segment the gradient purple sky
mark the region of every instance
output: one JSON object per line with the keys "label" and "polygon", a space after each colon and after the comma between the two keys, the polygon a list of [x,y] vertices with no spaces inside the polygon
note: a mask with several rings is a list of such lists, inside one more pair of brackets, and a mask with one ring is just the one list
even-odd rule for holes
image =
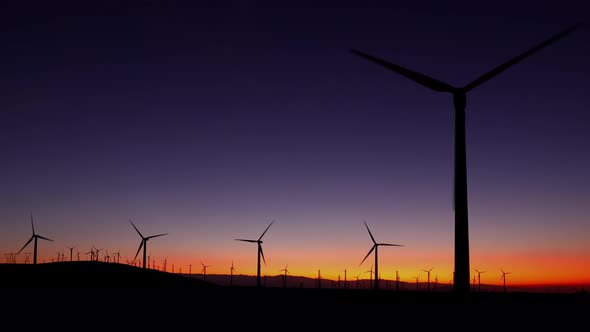
{"label": "gradient purple sky", "polygon": [[[140,239],[127,221],[130,217],[144,234],[170,233],[149,243],[149,252],[160,261],[167,257],[178,266],[209,264],[208,273],[228,273],[232,259],[241,273],[255,274],[256,246],[232,240],[236,238],[257,238],[272,219],[277,220],[265,237],[266,273],[277,274],[287,263],[292,274],[313,275],[321,268],[332,278],[346,268],[355,275],[369,269],[371,261],[358,265],[372,244],[361,220],[366,219],[378,241],[406,244],[403,248],[380,249],[380,269],[388,276],[399,268],[408,280],[433,265],[441,279],[448,279],[453,267],[453,96],[431,91],[348,52],[350,48],[359,49],[457,86],[465,85],[490,69],[578,21],[588,22],[588,8],[584,1],[564,1],[548,4],[537,1],[508,2],[372,1],[196,1],[178,8],[163,1],[139,8],[119,4],[91,6],[72,1],[55,4],[24,1],[20,6],[2,4],[0,26],[2,44],[0,146],[2,150],[0,254],[18,251],[30,236],[29,213],[33,212],[38,233],[53,239],[55,243],[40,242],[40,259],[50,259],[67,246],[77,243],[86,253],[92,245],[133,258]],[[467,97],[467,144],[471,266],[491,271],[512,270],[514,281],[590,281],[590,93],[590,50],[588,26],[583,27],[470,92]],[[490,282],[501,275],[493,271]]]}

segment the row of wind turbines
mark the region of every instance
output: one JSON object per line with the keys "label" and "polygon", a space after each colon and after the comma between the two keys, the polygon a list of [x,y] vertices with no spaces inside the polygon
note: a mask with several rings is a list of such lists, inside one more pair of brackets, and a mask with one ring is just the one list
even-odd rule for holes
{"label": "row of wind turbines", "polygon": [[[374,252],[374,263],[368,272],[374,289],[380,289],[378,250],[380,246],[399,247],[405,246],[401,244],[384,243],[376,241],[366,221],[362,220],[373,244],[368,252],[358,266],[362,265],[370,255]],[[265,265],[266,263],[262,246],[262,239],[269,229],[275,221],[274,218],[257,239],[245,239],[239,238],[234,240],[257,244],[257,267],[256,286],[261,288],[261,260]],[[151,239],[167,235],[169,233],[164,233],[148,236],[144,236],[134,223],[129,218],[129,222],[141,238],[140,244],[133,260],[135,262],[139,253],[143,250],[142,268],[146,270],[147,254],[147,242]],[[37,240],[42,239],[48,241],[54,241],[35,232],[33,217],[31,212],[31,217],[32,236],[19,251],[18,255],[32,242],[34,242],[33,257],[33,264],[37,264]],[[283,278],[283,284],[286,288],[288,269],[288,265],[279,271],[284,273]],[[478,291],[481,291],[481,274],[487,272],[474,269],[477,273],[478,285]],[[422,269],[422,271],[427,273],[427,287],[430,292],[430,274],[433,268],[427,269]],[[93,249],[87,253],[91,255],[91,260],[95,257],[98,262],[98,254],[101,249]],[[205,265],[201,260],[203,280],[206,280],[206,269],[211,265]],[[233,274],[235,270],[233,260],[230,270],[230,284],[233,284]],[[70,253],[70,261],[73,261],[73,251],[77,246],[68,246]],[[511,272],[505,272],[501,269],[504,282],[504,291],[506,291],[506,275]],[[189,265],[189,274],[192,274],[192,265]],[[414,276],[418,286],[419,276]],[[113,255],[121,257],[118,252]],[[346,268],[345,270],[345,286],[346,282]],[[318,278],[321,278],[319,272],[318,270]]]}

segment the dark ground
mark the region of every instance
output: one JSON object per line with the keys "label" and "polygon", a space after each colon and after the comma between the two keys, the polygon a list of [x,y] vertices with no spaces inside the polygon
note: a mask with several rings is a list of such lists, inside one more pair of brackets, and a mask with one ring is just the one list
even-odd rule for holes
{"label": "dark ground", "polygon": [[148,327],[152,329],[187,327],[192,329],[225,330],[235,328],[271,330],[282,329],[323,329],[398,328],[423,330],[428,327],[446,330],[450,327],[465,327],[473,329],[497,327],[511,330],[523,328],[528,331],[535,327],[554,328],[560,331],[586,325],[590,320],[590,294],[584,292],[567,294],[552,293],[473,293],[466,296],[458,296],[449,292],[402,292],[359,289],[267,288],[221,286],[200,280],[153,270],[143,270],[129,265],[95,262],[63,262],[37,265],[11,264],[0,264],[0,292],[6,321],[20,321],[32,326],[53,326],[65,330],[95,330]]}

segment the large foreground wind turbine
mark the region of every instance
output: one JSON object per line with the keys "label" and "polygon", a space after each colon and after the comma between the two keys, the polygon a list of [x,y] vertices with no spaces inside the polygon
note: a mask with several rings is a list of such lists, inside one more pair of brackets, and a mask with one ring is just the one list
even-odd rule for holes
{"label": "large foreground wind turbine", "polygon": [[257,262],[257,287],[261,287],[261,266],[260,261],[261,257],[265,264],[265,260],[262,248],[262,242],[263,244],[262,238],[270,227],[274,222],[276,220],[272,220],[270,224],[267,227],[262,234],[257,240],[241,239],[236,239],[234,240],[253,243],[257,243],[258,248],[257,253],[258,251]]}
{"label": "large foreground wind turbine", "polygon": [[404,246],[402,245],[397,244],[381,243],[377,243],[374,238],[365,220],[364,223],[370,236],[373,243],[373,246],[365,257],[360,264],[362,265],[362,264],[370,254],[374,251],[375,251],[375,264],[374,262],[375,267],[374,276],[375,276],[374,283],[374,287],[375,289],[379,289],[379,283],[378,262],[378,247],[381,246]]}
{"label": "large foreground wind turbine", "polygon": [[37,242],[38,238],[53,242],[54,241],[50,239],[37,234],[35,232],[32,213],[31,213],[30,217],[31,221],[32,231],[32,235],[31,237],[19,251],[16,255],[20,254],[29,243],[34,240],[33,264],[36,265],[37,263]]}
{"label": "large foreground wind turbine", "polygon": [[129,220],[133,227],[135,229],[142,239],[139,247],[134,258],[134,262],[136,259],[143,246],[143,258],[142,262],[144,270],[146,267],[146,255],[147,241],[153,238],[163,236],[168,234],[166,233],[160,234],[144,237],[130,219]]}
{"label": "large foreground wind turbine", "polygon": [[366,59],[382,66],[437,92],[447,92],[453,95],[455,114],[455,142],[454,199],[455,221],[455,245],[454,262],[455,266],[454,291],[458,293],[468,293],[470,288],[469,244],[468,225],[467,182],[465,120],[466,96],[468,92],[501,73],[510,67],[571,32],[581,25],[577,24],[536,45],[525,52],[494,68],[463,87],[456,87],[415,71],[402,67],[358,50],[352,49],[351,52]]}

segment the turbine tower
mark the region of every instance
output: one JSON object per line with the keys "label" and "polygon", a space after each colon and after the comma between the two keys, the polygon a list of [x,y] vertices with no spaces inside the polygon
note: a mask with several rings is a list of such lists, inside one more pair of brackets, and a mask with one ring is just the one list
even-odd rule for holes
{"label": "turbine tower", "polygon": [[257,249],[258,254],[257,259],[257,287],[261,287],[261,266],[260,262],[261,256],[263,261],[266,264],[264,256],[262,246],[262,242],[263,244],[262,238],[268,230],[275,220],[273,219],[258,239],[259,240],[239,239],[235,239],[236,241],[240,241],[253,243],[257,243],[258,251]]}
{"label": "turbine tower", "polygon": [[142,239],[139,247],[134,258],[134,262],[136,259],[143,246],[143,259],[142,261],[143,269],[146,269],[146,251],[148,239],[149,240],[153,238],[163,236],[168,234],[166,233],[160,234],[144,237],[138,229],[129,218],[129,221],[133,227],[135,229]]}
{"label": "turbine tower", "polygon": [[361,265],[372,252],[375,251],[375,264],[374,262],[375,269],[374,274],[375,278],[374,283],[374,287],[375,289],[379,289],[379,284],[378,263],[378,247],[381,246],[404,246],[402,245],[397,244],[381,243],[377,243],[374,238],[365,220],[364,223],[370,236],[373,243],[373,245],[368,253],[365,257],[360,264]]}
{"label": "turbine tower", "polygon": [[463,87],[456,87],[415,71],[397,65],[355,49],[349,50],[354,54],[378,64],[436,92],[447,92],[453,95],[455,114],[455,141],[454,180],[455,242],[454,265],[455,263],[454,292],[462,294],[469,293],[470,287],[469,244],[468,219],[466,147],[465,122],[466,97],[468,92],[475,88],[548,45],[570,33],[582,24],[579,23],[534,46],[525,52],[494,68]]}
{"label": "turbine tower", "polygon": [[42,236],[35,233],[33,218],[32,213],[31,213],[30,217],[31,221],[32,231],[32,235],[31,237],[19,251],[16,255],[20,254],[29,243],[34,240],[33,264],[34,265],[38,264],[37,263],[37,241],[39,238],[45,240],[53,242],[54,241],[50,239]]}

